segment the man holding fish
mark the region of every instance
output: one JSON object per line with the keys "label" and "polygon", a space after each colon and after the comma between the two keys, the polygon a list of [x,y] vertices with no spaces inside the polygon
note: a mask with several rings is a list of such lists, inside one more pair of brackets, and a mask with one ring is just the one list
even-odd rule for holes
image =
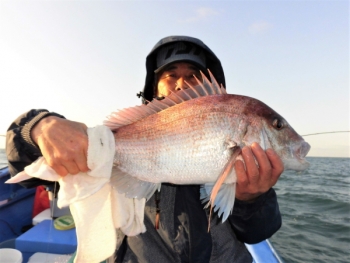
{"label": "man holding fish", "polygon": [[[272,188],[285,168],[282,160],[272,148],[263,150],[258,143],[253,143],[249,146],[244,146],[241,150],[241,158],[232,164],[237,177],[235,203],[232,213],[222,224],[217,214],[211,215],[211,227],[208,233],[208,212],[200,201],[200,185],[177,185],[163,182],[160,192],[156,192],[146,203],[145,214],[145,223],[147,231],[135,237],[125,237],[124,241],[116,252],[116,262],[252,262],[252,258],[243,243],[256,243],[272,236],[281,227],[281,217],[278,207],[276,195]],[[14,175],[21,171],[40,156],[44,156],[49,165],[61,176],[88,171],[87,160],[88,141],[85,124],[67,120],[61,115],[45,110],[32,110],[18,117],[8,129],[6,150],[8,155],[10,173]],[[202,80],[201,70],[208,77],[208,68],[219,83],[225,86],[225,77],[220,61],[212,51],[199,39],[185,36],[171,36],[160,40],[147,57],[146,62],[147,75],[143,92],[139,93],[145,104],[154,99],[161,101],[172,93],[198,84],[196,78]],[[22,182],[23,186],[30,187],[49,183],[36,178]]]}

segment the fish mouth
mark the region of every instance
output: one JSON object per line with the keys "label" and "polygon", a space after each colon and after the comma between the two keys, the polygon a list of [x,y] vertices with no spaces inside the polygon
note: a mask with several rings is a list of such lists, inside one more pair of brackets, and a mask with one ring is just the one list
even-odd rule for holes
{"label": "fish mouth", "polygon": [[290,154],[289,158],[283,158],[283,161],[285,170],[290,170],[301,171],[305,170],[309,168],[310,164],[305,158],[311,147],[310,146],[307,142],[303,141],[297,146],[298,145],[292,146],[288,149],[290,149]]}
{"label": "fish mouth", "polygon": [[300,162],[304,164],[309,164],[305,159],[306,155],[307,155],[311,148],[311,147],[307,142],[303,141],[299,148],[296,150],[295,155],[295,156],[298,160]]}

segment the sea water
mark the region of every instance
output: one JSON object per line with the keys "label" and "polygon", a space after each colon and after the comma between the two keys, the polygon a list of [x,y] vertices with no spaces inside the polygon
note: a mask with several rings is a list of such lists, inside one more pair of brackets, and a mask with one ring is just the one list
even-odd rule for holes
{"label": "sea water", "polygon": [[280,210],[282,215],[283,225],[279,231],[270,239],[273,244],[285,262],[298,262],[296,263],[313,262],[323,263],[330,262],[350,262],[350,158],[318,158],[307,158],[311,165],[309,169],[300,173],[292,171],[285,171],[274,188],[277,193]]}
{"label": "sea water", "polygon": [[[322,158],[310,157],[306,159],[312,164],[308,170],[298,173],[291,171],[284,171],[275,187],[282,216],[283,224],[281,228],[270,240],[282,258],[286,263],[293,262],[300,263],[311,262],[324,263],[332,262],[341,263],[350,262],[350,158]],[[7,166],[6,156],[4,150],[0,148],[0,168]]]}

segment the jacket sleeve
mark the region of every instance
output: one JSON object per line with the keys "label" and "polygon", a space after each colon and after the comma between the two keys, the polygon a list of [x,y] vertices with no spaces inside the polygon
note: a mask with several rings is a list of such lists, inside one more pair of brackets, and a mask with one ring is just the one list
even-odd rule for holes
{"label": "jacket sleeve", "polygon": [[[19,116],[9,127],[7,131],[6,138],[6,153],[8,161],[8,165],[11,176],[13,176],[25,169],[23,168],[35,161],[38,157],[42,156],[41,152],[37,145],[32,141],[30,134],[32,128],[43,118],[50,116],[55,116],[59,117],[64,118],[63,116],[56,113],[41,109],[37,110],[33,109]],[[37,179],[30,179],[22,182],[21,181],[21,185],[28,188],[35,187],[39,185],[48,184],[52,184],[49,182]]]}
{"label": "jacket sleeve", "polygon": [[240,201],[236,199],[232,214],[229,219],[239,240],[246,243],[251,244],[257,243],[269,238],[281,227],[282,221],[275,191],[271,188],[268,192],[260,196],[253,202]]}

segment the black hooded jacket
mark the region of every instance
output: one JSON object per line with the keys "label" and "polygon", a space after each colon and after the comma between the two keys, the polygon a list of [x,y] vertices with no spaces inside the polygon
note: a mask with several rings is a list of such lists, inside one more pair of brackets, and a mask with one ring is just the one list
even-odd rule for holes
{"label": "black hooded jacket", "polygon": [[157,51],[162,47],[171,43],[180,41],[185,42],[198,46],[203,49],[206,57],[206,64],[208,69],[212,72],[216,79],[218,83],[223,85],[225,88],[225,78],[223,69],[220,61],[212,51],[200,40],[192,37],[184,36],[170,36],[162,39],[155,45],[149,54],[146,58],[146,75],[145,84],[143,92],[143,98],[149,101],[151,101],[153,98],[155,78],[156,61]]}

